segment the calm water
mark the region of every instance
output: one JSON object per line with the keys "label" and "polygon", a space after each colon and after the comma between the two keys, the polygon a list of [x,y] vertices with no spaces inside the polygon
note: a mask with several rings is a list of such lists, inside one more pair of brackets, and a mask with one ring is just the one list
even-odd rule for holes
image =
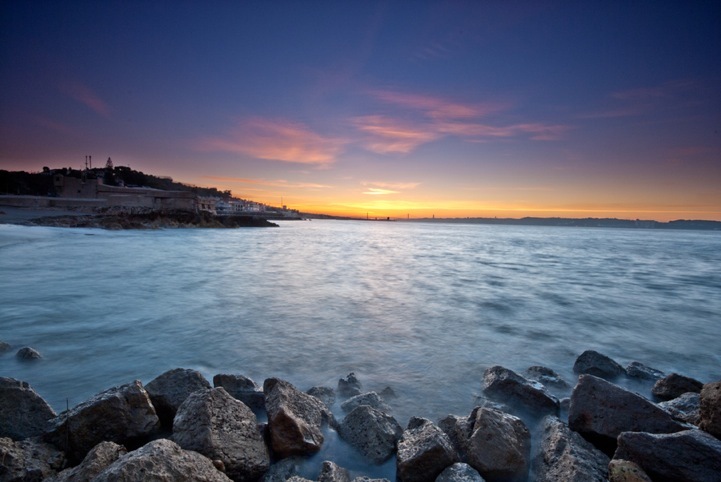
{"label": "calm water", "polygon": [[335,387],[339,378],[355,371],[366,389],[379,391],[389,385],[398,393],[393,412],[403,426],[411,414],[436,419],[449,413],[468,415],[481,388],[482,371],[498,363],[518,371],[537,364],[549,366],[573,381],[571,369],[577,354],[594,348],[625,364],[634,359],[667,372],[675,371],[706,381],[721,378],[721,233],[705,232],[330,221],[283,223],[279,229],[119,231],[0,225],[0,339],[16,346],[32,345],[45,356],[39,363],[19,363],[12,351],[0,356],[0,375],[26,380],[59,411],[106,388],[138,379],[146,383],[170,367],[197,368],[210,380],[216,373],[241,373],[260,383],[271,375],[286,379],[303,390],[317,384]]}

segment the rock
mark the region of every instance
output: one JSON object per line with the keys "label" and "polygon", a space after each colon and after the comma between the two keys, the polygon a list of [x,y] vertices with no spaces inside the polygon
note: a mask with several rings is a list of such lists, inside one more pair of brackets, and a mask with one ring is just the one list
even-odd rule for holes
{"label": "rock", "polygon": [[619,459],[614,459],[610,461],[608,468],[609,474],[609,482],[652,482],[646,473],[635,463],[627,460]]}
{"label": "rock", "polygon": [[654,381],[659,379],[665,376],[663,372],[649,367],[637,361],[632,361],[626,368],[626,373],[628,377],[637,379]]}
{"label": "rock", "polygon": [[613,379],[626,373],[623,367],[610,358],[593,350],[587,350],[580,355],[576,360],[573,367],[573,371],[578,374],[587,374],[606,379]]}
{"label": "rock", "polygon": [[613,459],[623,459],[632,461],[639,465],[652,480],[683,482],[717,482],[721,481],[721,441],[701,430],[688,430],[670,434],[654,434],[639,432],[623,432],[618,438],[618,447]]}
{"label": "rock", "polygon": [[172,429],[172,422],[179,407],[191,393],[201,390],[210,389],[210,384],[199,371],[189,369],[177,368],[165,372],[146,384],[145,388],[149,395],[163,426],[168,429]]}
{"label": "rock", "polygon": [[345,379],[339,379],[338,384],[337,391],[338,395],[342,398],[349,398],[353,396],[361,394],[362,390],[362,386],[356,377],[354,373],[350,373]]}
{"label": "rock", "polygon": [[542,434],[539,448],[533,462],[533,471],[538,482],[549,482],[558,481],[577,482],[596,481],[603,482],[607,481],[609,458],[584,439],[577,433],[570,430],[568,426],[555,417],[547,415],[542,422]]}
{"label": "rock", "polygon": [[569,384],[556,372],[549,368],[541,366],[531,366],[526,371],[526,378],[540,383],[547,387],[552,387],[556,389],[564,390],[570,388]]}
{"label": "rock", "polygon": [[621,388],[593,375],[580,375],[578,383],[572,392],[569,413],[569,425],[571,429],[580,433],[597,447],[609,454],[615,449],[615,441],[619,434],[626,431],[633,431],[657,433],[669,433],[684,430],[689,426],[675,420],[666,412],[641,396]]}
{"label": "rock", "polygon": [[700,394],[700,420],[699,427],[719,439],[721,439],[721,381],[705,384]]}
{"label": "rock", "polygon": [[668,401],[658,403],[657,405],[666,411],[678,420],[695,425],[699,425],[700,411],[700,394],[696,393],[688,392],[676,398]]}
{"label": "rock", "polygon": [[324,441],[322,429],[325,424],[336,425],[333,415],[319,399],[298,390],[288,382],[275,378],[265,379],[264,389],[271,445],[276,455],[282,458],[294,455],[308,455],[319,451]]}
{"label": "rock", "polygon": [[304,460],[299,457],[288,457],[272,464],[269,469],[262,478],[262,482],[285,482],[293,476],[297,475]]}
{"label": "rock", "polygon": [[328,387],[313,387],[306,392],[306,393],[317,398],[322,401],[328,410],[330,410],[334,404],[336,399],[335,392],[332,388]]}
{"label": "rock", "polygon": [[658,380],[654,385],[652,389],[652,394],[658,399],[664,401],[670,400],[678,397],[687,392],[700,393],[703,385],[700,381],[674,373]]}
{"label": "rock", "polygon": [[50,420],[57,416],[57,415],[47,402],[30,387],[28,383],[11,378],[0,377],[0,437],[9,437],[16,440],[21,440],[26,438],[40,435],[51,427]]}
{"label": "rock", "polygon": [[286,482],[315,482],[311,480],[297,475],[293,475],[286,480]]}
{"label": "rock", "polygon": [[469,465],[461,462],[457,462],[443,470],[443,472],[436,478],[436,482],[485,482],[485,481],[478,472]]}
{"label": "rock", "polygon": [[223,464],[227,475],[234,480],[257,480],[268,470],[270,463],[269,452],[258,429],[256,417],[250,408],[227,393],[224,388],[220,387],[191,393],[179,408],[173,422],[173,433],[172,440],[184,449],[196,451],[212,460],[219,459]]}
{"label": "rock", "polygon": [[231,480],[216,468],[210,460],[196,452],[184,450],[175,443],[167,439],[158,439],[136,450],[123,455],[100,473],[92,482],[133,482],[140,481],[173,482],[177,481],[182,482],[198,481],[209,482],[227,482]]}
{"label": "rock", "polygon": [[265,398],[261,388],[251,379],[241,375],[223,374],[218,374],[213,377],[213,383],[214,387],[222,387],[233,397],[241,401],[254,411],[261,411],[265,410]]}
{"label": "rock", "polygon": [[475,416],[475,412],[468,417],[461,417],[454,415],[449,415],[440,420],[438,425],[448,437],[457,453],[461,456],[462,459],[467,459],[469,441],[473,431],[473,427]]}
{"label": "rock", "polygon": [[23,347],[17,351],[16,356],[18,359],[28,361],[41,359],[42,357],[40,353],[35,349],[31,347]]}
{"label": "rock", "polygon": [[417,482],[434,481],[445,468],[460,460],[447,435],[438,427],[429,420],[412,417],[398,442],[397,455],[397,476],[400,482]]}
{"label": "rock", "polygon": [[364,476],[361,476],[354,478],[352,482],[392,482],[388,479],[382,478],[371,478]]}
{"label": "rock", "polygon": [[39,481],[53,476],[64,467],[66,461],[63,453],[57,450],[54,446],[33,440],[14,441],[9,438],[0,438],[0,481]]}
{"label": "rock", "polygon": [[147,393],[138,380],[131,383],[109,389],[80,404],[52,420],[52,428],[44,436],[45,441],[52,443],[65,451],[71,463],[78,464],[94,446],[103,441],[111,441],[129,447],[137,446],[158,430],[160,423],[154,408]]}
{"label": "rock", "polygon": [[398,396],[394,390],[389,386],[386,386],[379,394],[382,399],[387,402],[394,399],[398,398]]}
{"label": "rock", "polygon": [[351,482],[350,475],[348,471],[344,468],[339,466],[331,461],[324,461],[322,464],[318,482]]}
{"label": "rock", "polygon": [[390,458],[396,450],[396,445],[403,432],[402,428],[394,418],[383,412],[366,405],[360,405],[344,418],[339,428],[339,436],[375,464],[381,464]]}
{"label": "rock", "polygon": [[0,353],[4,353],[10,350],[12,347],[10,344],[3,341],[0,341]]}
{"label": "rock", "polygon": [[78,466],[64,470],[45,482],[90,482],[99,474],[128,451],[124,447],[113,442],[101,442],[92,449]]}
{"label": "rock", "polygon": [[347,413],[352,411],[357,407],[364,405],[369,406],[375,409],[386,413],[390,413],[391,409],[381,398],[376,392],[369,392],[353,396],[341,404],[341,409]]}
{"label": "rock", "polygon": [[523,412],[533,417],[541,417],[548,414],[559,415],[559,403],[557,399],[545,390],[542,384],[525,379],[511,370],[500,366],[494,366],[484,371],[484,386],[483,393],[494,400],[499,401]]}

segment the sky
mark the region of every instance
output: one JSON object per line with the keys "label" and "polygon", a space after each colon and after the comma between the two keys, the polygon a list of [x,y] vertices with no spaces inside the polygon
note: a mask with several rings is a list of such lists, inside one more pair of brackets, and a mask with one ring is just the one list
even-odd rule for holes
{"label": "sky", "polygon": [[721,219],[721,1],[376,1],[29,1],[3,0],[0,11],[0,169],[38,171],[44,166],[82,168],[88,154],[97,168],[107,161],[190,184],[230,189],[235,197],[316,213],[380,217],[617,217],[627,219]]}

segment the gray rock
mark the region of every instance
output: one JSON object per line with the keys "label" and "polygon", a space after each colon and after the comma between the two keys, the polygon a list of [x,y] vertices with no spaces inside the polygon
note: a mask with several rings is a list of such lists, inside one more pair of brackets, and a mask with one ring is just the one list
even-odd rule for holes
{"label": "gray rock", "polygon": [[387,413],[391,413],[391,407],[386,404],[376,392],[369,392],[357,395],[350,398],[341,404],[341,409],[346,413],[350,412],[356,408],[363,405],[369,406],[377,410]]}
{"label": "gray rock", "polygon": [[590,375],[580,375],[578,383],[572,393],[569,411],[569,425],[571,429],[580,433],[597,447],[609,454],[615,449],[615,440],[621,432],[632,431],[658,433],[669,433],[688,429],[687,425],[677,421],[669,414],[651,402],[637,394],[630,392],[600,378]]}
{"label": "gray rock", "polygon": [[396,393],[390,386],[386,386],[379,394],[382,399],[387,402],[390,400],[396,399],[399,397]]}
{"label": "gray rock", "polygon": [[213,377],[213,383],[214,387],[222,387],[233,397],[241,401],[250,408],[255,411],[260,411],[265,410],[265,398],[261,388],[251,379],[241,375],[223,374],[218,374]]}
{"label": "gray rock", "polygon": [[286,482],[315,482],[308,479],[298,475],[294,475],[290,477],[289,477]]}
{"label": "gray rock", "polygon": [[698,482],[721,482],[721,441],[701,430],[689,430],[671,434],[654,434],[639,432],[623,432],[618,438],[618,447],[613,459],[623,459],[632,461],[639,465],[650,478],[655,481]]}
{"label": "gray rock", "polygon": [[461,462],[457,462],[443,470],[443,472],[436,478],[436,482],[485,482],[482,476],[474,469],[470,465]]}
{"label": "gray rock", "polygon": [[711,383],[705,384],[700,395],[700,420],[699,427],[719,439],[721,439],[721,381],[717,381]]}
{"label": "gray rock", "polygon": [[307,455],[318,452],[323,444],[324,438],[322,431],[323,426],[328,425],[337,426],[332,414],[320,400],[297,389],[288,382],[275,378],[265,379],[264,389],[271,445],[276,455],[282,458],[294,455]]}
{"label": "gray rock", "polygon": [[438,425],[449,438],[456,452],[460,455],[462,459],[467,459],[470,438],[473,432],[473,426],[475,418],[475,410],[469,417],[461,417],[454,415],[449,415],[440,420]]}
{"label": "gray rock", "polygon": [[62,452],[58,451],[54,446],[33,440],[14,441],[9,438],[0,438],[0,481],[41,481],[54,475],[65,466],[65,457]]}
{"label": "gray rock", "polygon": [[670,400],[678,397],[687,392],[700,393],[704,384],[697,380],[674,373],[656,381],[652,389],[652,394],[658,399],[664,401]]}
{"label": "gray rock", "polygon": [[37,360],[42,358],[41,354],[35,349],[31,347],[24,347],[17,350],[16,357],[21,360],[28,361]]}
{"label": "gray rock", "polygon": [[324,461],[322,464],[318,482],[351,482],[350,475],[348,471],[344,468],[339,466],[331,461]]}
{"label": "gray rock", "polygon": [[637,379],[654,381],[659,379],[665,376],[663,372],[647,366],[637,361],[632,361],[626,368],[626,373],[628,377]]}
{"label": "gray rock", "polygon": [[123,455],[100,473],[92,482],[132,482],[143,481],[166,482],[189,482],[193,481],[212,482],[227,482],[231,480],[214,466],[212,461],[196,452],[183,449],[175,443],[167,439],[158,439],[136,450]]}
{"label": "gray rock", "polygon": [[199,371],[189,369],[177,368],[165,372],[146,384],[145,388],[149,395],[163,426],[168,429],[172,429],[172,422],[179,407],[191,393],[201,390],[210,389],[210,384]]}
{"label": "gray rock", "polygon": [[657,405],[672,415],[675,419],[695,425],[699,425],[700,415],[700,394],[696,393],[688,392],[676,398],[668,401],[658,403]]}
{"label": "gray rock", "polygon": [[578,374],[587,374],[606,379],[613,379],[621,375],[625,374],[624,368],[612,359],[604,355],[593,350],[587,350],[580,355],[576,360],[573,367],[573,371]]}
{"label": "gray rock", "polygon": [[284,482],[293,476],[297,475],[305,459],[295,456],[297,457],[289,457],[276,462],[271,465],[269,470],[264,475],[261,480],[264,482]]}
{"label": "gray rock", "polygon": [[0,437],[9,437],[16,440],[21,440],[26,438],[40,435],[51,427],[50,420],[57,416],[53,409],[48,405],[46,401],[31,388],[28,383],[11,378],[0,377]]}
{"label": "gray rock", "polygon": [[400,482],[420,482],[433,481],[442,473],[445,468],[460,460],[447,435],[438,427],[429,420],[414,417],[410,420],[407,428],[403,433],[397,445],[397,476]]}
{"label": "gray rock", "polygon": [[362,385],[356,377],[354,373],[350,373],[345,379],[339,379],[337,388],[337,392],[340,397],[345,399],[362,393]]}
{"label": "gray rock", "polygon": [[9,351],[12,347],[10,344],[3,341],[0,341],[0,354]]}
{"label": "gray rock", "polygon": [[403,429],[394,418],[385,413],[366,405],[360,405],[344,418],[339,428],[339,436],[374,463],[381,464],[390,458],[395,451],[397,442],[403,433]]}
{"label": "gray rock", "polygon": [[541,383],[547,387],[552,387],[556,389],[563,390],[570,388],[569,384],[556,372],[549,368],[541,366],[531,366],[526,371],[526,378]]}
{"label": "gray rock", "polygon": [[336,397],[335,392],[332,388],[328,387],[313,387],[307,391],[308,394],[317,398],[323,402],[326,407],[330,410],[334,404]]}
{"label": "gray rock", "polygon": [[78,464],[94,446],[103,441],[109,441],[128,446],[134,446],[156,432],[161,425],[147,392],[138,380],[128,384],[111,388],[94,396],[90,399],[61,414],[52,421],[53,426],[44,436],[45,441],[52,443],[65,451],[71,463]]}
{"label": "gray rock", "polygon": [[113,442],[102,442],[93,448],[83,460],[81,464],[75,467],[66,469],[44,482],[90,482],[99,474],[128,451],[124,447]]}
{"label": "gray rock", "polygon": [[352,482],[392,482],[388,479],[382,478],[370,478],[366,476],[361,476],[354,478]]}
{"label": "gray rock", "polygon": [[609,462],[608,470],[609,472],[609,482],[652,482],[646,473],[635,463],[631,461],[620,459],[614,459]]}
{"label": "gray rock", "polygon": [[269,469],[270,459],[268,450],[259,431],[256,417],[250,408],[230,395],[221,387],[191,393],[179,408],[173,422],[173,433],[172,440],[184,449],[196,451],[212,460],[219,459],[224,465],[226,474],[234,480],[257,480]]}
{"label": "gray rock", "polygon": [[603,482],[607,481],[609,458],[584,439],[577,433],[570,430],[568,426],[555,417],[547,415],[541,423],[542,431],[541,441],[533,461],[533,471],[538,482],[553,482],[557,481],[576,482],[587,482],[594,481]]}
{"label": "gray rock", "polygon": [[511,370],[500,366],[494,366],[484,371],[484,386],[483,393],[490,398],[503,403],[532,417],[541,417],[548,414],[559,415],[559,401],[546,390],[542,384],[525,379]]}

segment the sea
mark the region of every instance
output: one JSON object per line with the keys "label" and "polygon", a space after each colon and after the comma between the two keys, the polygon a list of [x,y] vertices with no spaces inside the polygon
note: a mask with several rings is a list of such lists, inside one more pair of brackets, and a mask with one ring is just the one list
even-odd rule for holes
{"label": "sea", "polygon": [[[404,427],[412,415],[436,420],[448,414],[468,415],[481,396],[483,370],[497,364],[521,373],[534,364],[549,367],[574,385],[573,362],[585,350],[594,349],[625,365],[634,360],[667,373],[675,372],[706,382],[721,379],[721,238],[720,232],[361,221],[317,220],[279,222],[279,228],[128,230],[124,231],[0,225],[0,339],[14,348],[0,355],[0,375],[26,381],[59,412],[108,388],[138,379],[145,384],[168,369],[180,367],[198,370],[210,381],[218,373],[242,374],[258,382],[277,376],[305,391],[314,386],[336,387],[339,379],[353,372],[368,392],[390,387],[398,397],[391,400],[393,414]],[[332,434],[335,443],[318,457],[335,458],[366,475],[392,477],[392,463],[368,468]],[[33,362],[16,360],[15,350],[28,345],[41,352],[43,359]],[[340,420],[343,416],[337,402],[334,411]]]}

